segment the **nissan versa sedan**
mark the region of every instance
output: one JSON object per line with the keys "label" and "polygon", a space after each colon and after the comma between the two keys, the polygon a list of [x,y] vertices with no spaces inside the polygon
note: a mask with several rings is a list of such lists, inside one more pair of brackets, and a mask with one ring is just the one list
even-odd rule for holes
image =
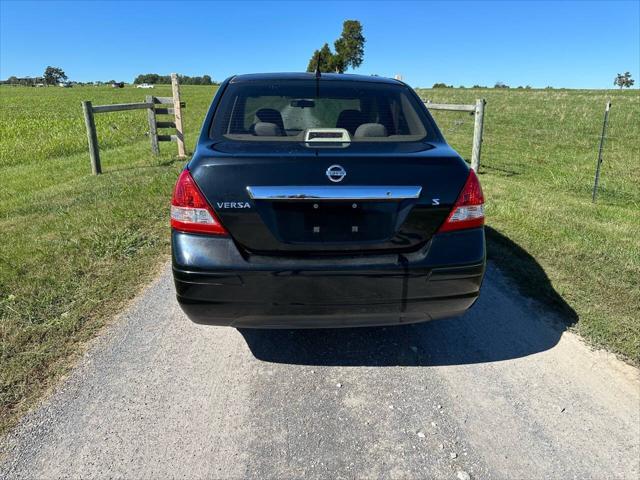
{"label": "nissan versa sedan", "polygon": [[369,76],[335,74],[285,73],[240,75],[224,80],[211,104],[194,155],[180,175],[173,194],[171,210],[173,274],[179,303],[189,318],[198,323],[238,327],[281,328],[347,327],[401,324],[461,315],[477,300],[485,269],[484,197],[476,174],[444,139],[427,109],[412,89],[400,81]]}

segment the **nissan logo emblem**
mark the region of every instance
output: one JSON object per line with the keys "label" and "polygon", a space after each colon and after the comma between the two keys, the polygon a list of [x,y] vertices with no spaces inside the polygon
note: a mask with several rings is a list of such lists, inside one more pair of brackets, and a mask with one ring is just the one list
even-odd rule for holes
{"label": "nissan logo emblem", "polygon": [[346,175],[345,169],[340,165],[331,165],[331,166],[327,168],[326,173],[329,180],[336,183],[342,181]]}

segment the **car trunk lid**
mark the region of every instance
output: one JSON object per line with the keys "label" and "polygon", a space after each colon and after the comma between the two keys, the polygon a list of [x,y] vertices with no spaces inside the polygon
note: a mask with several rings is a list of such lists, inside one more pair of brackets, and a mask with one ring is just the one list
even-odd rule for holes
{"label": "car trunk lid", "polygon": [[416,249],[427,242],[446,218],[467,176],[468,169],[453,150],[444,144],[368,142],[313,148],[308,145],[289,142],[222,142],[211,147],[210,155],[201,155],[196,163],[189,167],[196,182],[236,243],[248,251],[273,254],[310,253],[364,253],[380,251],[399,251]]}

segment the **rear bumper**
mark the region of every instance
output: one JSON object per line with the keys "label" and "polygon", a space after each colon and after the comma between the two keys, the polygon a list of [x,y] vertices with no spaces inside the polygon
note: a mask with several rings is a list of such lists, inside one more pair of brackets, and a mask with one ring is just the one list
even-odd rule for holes
{"label": "rear bumper", "polygon": [[229,238],[172,232],[173,271],[178,301],[189,318],[195,322],[236,327],[287,328],[349,327],[411,323],[461,314],[473,304],[478,296],[485,269],[485,245],[484,228],[436,235],[422,250],[406,254],[366,255],[356,256],[296,258],[269,256],[243,255]]}

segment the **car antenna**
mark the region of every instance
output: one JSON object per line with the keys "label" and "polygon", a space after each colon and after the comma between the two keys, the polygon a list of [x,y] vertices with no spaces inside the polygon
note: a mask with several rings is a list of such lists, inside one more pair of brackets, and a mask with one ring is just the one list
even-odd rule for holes
{"label": "car antenna", "polygon": [[319,98],[319,81],[321,77],[320,64],[321,57],[321,53],[319,50],[317,60],[315,72],[316,84],[316,98]]}
{"label": "car antenna", "polygon": [[317,63],[316,64],[315,75],[316,79],[320,79],[321,75],[320,64],[321,57],[321,53],[322,52],[318,51]]}

